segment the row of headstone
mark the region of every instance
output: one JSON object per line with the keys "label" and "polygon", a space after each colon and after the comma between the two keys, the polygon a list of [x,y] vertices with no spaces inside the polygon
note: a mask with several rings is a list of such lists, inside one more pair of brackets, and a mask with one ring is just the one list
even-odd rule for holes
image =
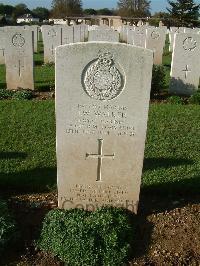
{"label": "row of headstone", "polygon": [[43,38],[44,50],[44,62],[46,63],[50,63],[55,62],[55,49],[57,46],[67,44],[80,42],[84,42],[88,40],[88,26],[86,25],[75,25],[75,26],[57,25],[51,26],[47,25],[43,25],[41,29]]}
{"label": "row of headstone", "polygon": [[119,42],[119,35],[118,31],[116,31],[108,27],[96,27],[96,28],[89,31],[89,36],[88,41],[100,41],[115,42]]}
{"label": "row of headstone", "polygon": [[[34,89],[33,72],[33,47],[38,47],[33,45],[33,41],[38,38],[38,30],[34,32],[31,27],[26,28],[22,27],[5,27],[0,29],[0,36],[5,36],[0,39],[1,55],[0,59],[3,64],[6,60],[6,66],[7,88],[12,89],[22,88],[27,89]],[[191,94],[198,88],[199,78],[199,57],[199,40],[200,34],[193,33],[198,31],[193,29],[192,33],[183,33],[175,34],[174,49],[171,71],[171,75],[170,92],[180,94]],[[111,42],[119,42],[119,33],[107,27],[96,27],[89,30],[84,25],[72,27],[66,26],[43,26],[42,30],[44,42],[44,54],[45,62],[55,62],[55,48],[66,43],[83,42],[87,40],[90,42],[104,41]],[[152,50],[154,55],[154,64],[161,64],[162,60],[163,48],[165,44],[166,30],[163,26],[158,28],[145,26],[133,28],[129,26],[130,27],[123,27],[126,29],[126,33],[127,43],[130,43],[130,36],[134,36],[132,39],[134,45]],[[184,38],[181,45],[178,38]],[[124,29],[121,29],[120,35],[122,35]],[[140,40],[144,41],[142,44]]]}
{"label": "row of headstone", "polygon": [[167,32],[167,28],[163,26],[164,27],[157,27],[159,28],[144,25],[139,27],[125,26],[119,28],[120,35],[120,39],[121,41],[129,44],[138,46],[152,50],[154,53],[154,64],[162,64],[163,50],[165,46],[166,36]]}

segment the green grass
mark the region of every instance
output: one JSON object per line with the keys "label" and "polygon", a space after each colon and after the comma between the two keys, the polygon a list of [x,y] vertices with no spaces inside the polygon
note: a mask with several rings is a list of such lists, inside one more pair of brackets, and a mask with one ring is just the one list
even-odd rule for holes
{"label": "green grass", "polygon": [[164,47],[163,58],[163,65],[165,69],[166,77],[166,85],[167,89],[169,87],[170,79],[171,63],[172,58],[172,54],[173,53],[169,52],[169,35],[167,35],[165,49]]}
{"label": "green grass", "polygon": [[5,89],[6,87],[6,70],[5,65],[0,65],[0,89]]}
{"label": "green grass", "polygon": [[[1,115],[0,122],[0,145],[1,149],[0,158],[0,187],[4,190],[15,190],[19,192],[37,192],[53,190],[56,186],[56,176],[55,129],[54,101],[0,101],[0,111]],[[150,109],[143,175],[143,188],[147,191],[159,193],[173,193],[177,194],[184,193],[188,193],[192,195],[199,192],[200,188],[200,158],[199,154],[200,140],[200,122],[199,118],[200,106],[188,105],[152,104]]]}
{"label": "green grass", "polygon": [[56,170],[55,147],[55,143],[56,139],[55,134],[54,101],[48,101],[42,102],[38,101],[0,101],[0,110],[1,114],[0,119],[0,145],[1,149],[0,156],[0,188],[4,190],[14,189],[14,190],[30,192],[35,191],[46,191],[51,188],[56,184]]}

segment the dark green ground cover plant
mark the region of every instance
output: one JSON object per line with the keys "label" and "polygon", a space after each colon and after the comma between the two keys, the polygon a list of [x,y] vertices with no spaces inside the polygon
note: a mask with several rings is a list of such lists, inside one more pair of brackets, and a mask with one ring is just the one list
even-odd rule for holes
{"label": "dark green ground cover plant", "polygon": [[121,265],[125,262],[127,262],[130,257],[134,238],[134,216],[123,209],[109,207],[111,208],[101,208],[94,212],[89,212],[82,210],[75,209],[67,211],[61,210],[53,210],[48,213],[44,221],[41,236],[38,245],[43,251],[49,252],[58,257],[69,266],[108,266]]}
{"label": "dark green ground cover plant", "polygon": [[165,70],[164,66],[160,65],[154,65],[153,68],[152,77],[151,92],[151,96],[155,96],[154,95],[159,93],[165,89],[166,85],[166,77]]}
{"label": "dark green ground cover plant", "polygon": [[200,105],[200,90],[199,90],[193,94],[189,99],[188,102],[191,104],[195,104]]}
{"label": "dark green ground cover plant", "polygon": [[0,199],[0,256],[2,256],[3,252],[5,249],[11,242],[15,241],[17,236],[16,225],[12,217],[9,212],[6,202]]}
{"label": "dark green ground cover plant", "polygon": [[0,89],[0,100],[7,99],[11,99],[14,93],[15,92],[4,89]]}
{"label": "dark green ground cover plant", "polygon": [[20,90],[14,93],[13,94],[12,98],[18,100],[29,100],[33,98],[33,93],[31,91],[25,90]]}
{"label": "dark green ground cover plant", "polygon": [[173,95],[174,96],[170,96],[167,100],[168,103],[173,104],[184,104],[184,103],[183,99],[179,96]]}

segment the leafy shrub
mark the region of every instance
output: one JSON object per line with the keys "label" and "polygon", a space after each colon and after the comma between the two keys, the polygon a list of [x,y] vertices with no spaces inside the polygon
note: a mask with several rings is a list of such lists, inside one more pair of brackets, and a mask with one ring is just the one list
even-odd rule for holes
{"label": "leafy shrub", "polygon": [[190,104],[200,104],[200,90],[199,90],[193,94],[189,99],[190,100],[188,100]]}
{"label": "leafy shrub", "polygon": [[165,84],[166,80],[165,82],[166,75],[165,74],[165,70],[163,66],[161,65],[154,65],[153,67],[152,78],[151,91],[151,95],[152,97],[155,93],[156,94],[160,93],[161,90],[165,88],[166,85]]}
{"label": "leafy shrub", "polygon": [[173,95],[175,96],[170,96],[167,100],[168,103],[173,104],[178,104],[176,105],[180,104],[183,104],[184,102],[182,98],[178,96]]}
{"label": "leafy shrub", "polygon": [[0,89],[0,100],[5,99],[11,98],[13,95],[13,91],[11,91],[4,89]]}
{"label": "leafy shrub", "polygon": [[33,96],[32,92],[31,91],[21,90],[22,91],[18,91],[13,94],[13,99],[20,100],[30,100]]}
{"label": "leafy shrub", "polygon": [[15,230],[15,224],[12,218],[9,213],[7,206],[7,205],[4,201],[0,200],[0,256],[6,246],[10,243],[10,241],[16,238],[17,234]]}
{"label": "leafy shrub", "polygon": [[86,211],[76,209],[67,211],[61,210],[53,210],[48,213],[43,223],[43,227],[38,245],[43,251],[49,252],[58,257],[69,266],[86,266],[121,265],[122,263],[127,261],[130,255],[132,244],[132,240],[134,237],[134,225],[132,217],[126,210],[113,208],[103,208],[91,213]]}

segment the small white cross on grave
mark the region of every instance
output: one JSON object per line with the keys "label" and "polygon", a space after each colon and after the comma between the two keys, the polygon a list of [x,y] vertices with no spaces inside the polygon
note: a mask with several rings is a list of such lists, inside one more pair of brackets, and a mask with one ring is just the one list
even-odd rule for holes
{"label": "small white cross on grave", "polygon": [[183,70],[181,71],[185,72],[185,79],[187,79],[188,73],[192,71],[190,70],[188,65],[185,66],[187,67]]}
{"label": "small white cross on grave", "polygon": [[103,152],[103,139],[98,139],[98,154],[90,154],[86,153],[86,159],[89,158],[98,159],[97,174],[97,180],[95,181],[100,182],[102,181],[102,165],[103,159],[113,159],[114,161],[115,154],[108,155],[104,155]]}

